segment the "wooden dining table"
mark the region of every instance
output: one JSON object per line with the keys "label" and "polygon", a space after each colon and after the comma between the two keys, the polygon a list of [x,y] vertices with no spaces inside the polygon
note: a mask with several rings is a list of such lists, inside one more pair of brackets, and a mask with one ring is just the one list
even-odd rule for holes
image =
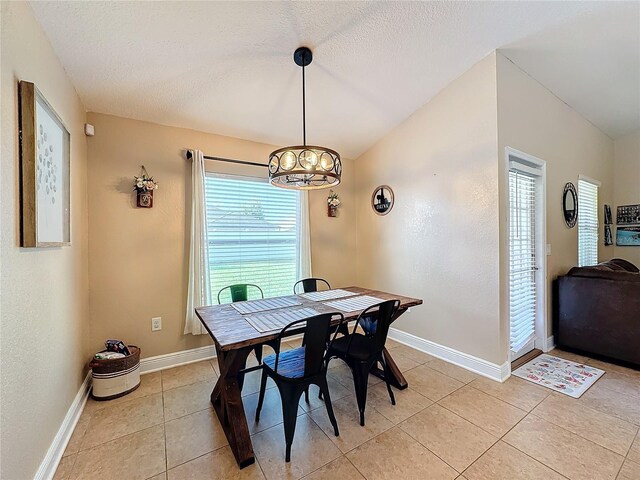
{"label": "wooden dining table", "polygon": [[[195,308],[196,314],[213,340],[216,349],[220,375],[211,394],[211,402],[222,426],[232,451],[240,468],[253,464],[255,460],[247,421],[241,395],[244,374],[261,366],[246,368],[247,358],[256,346],[267,344],[276,340],[279,331],[261,332],[248,321],[246,317],[230,304],[225,304]],[[399,299],[400,305],[394,320],[405,312],[408,308],[422,304],[422,300],[374,290],[357,287],[349,287],[342,289],[360,295],[366,295],[384,300]],[[303,294],[277,298],[291,302],[295,301],[298,305],[275,310],[275,312],[291,309],[309,308],[318,313],[338,312],[339,310],[324,303],[335,300],[312,301]],[[383,353],[391,374],[390,383],[399,389],[407,388],[407,382],[386,348]],[[340,311],[348,321],[355,320],[362,310],[348,312]],[[376,368],[370,373],[384,378],[384,372]],[[291,331],[291,336],[302,332],[304,327]],[[336,316],[335,325],[340,320]]]}

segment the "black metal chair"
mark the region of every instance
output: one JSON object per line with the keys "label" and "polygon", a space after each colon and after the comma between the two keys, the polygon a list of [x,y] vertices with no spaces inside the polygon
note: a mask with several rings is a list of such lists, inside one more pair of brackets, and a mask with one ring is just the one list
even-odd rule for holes
{"label": "black metal chair", "polygon": [[[300,280],[294,284],[293,290],[294,294],[303,293],[314,292],[318,291],[318,283],[324,283],[330,291],[331,287],[329,283],[326,279],[311,277],[313,278],[308,278]],[[302,285],[302,292],[297,291],[298,285]]]}
{"label": "black metal chair", "polygon": [[[262,290],[258,285],[252,284],[241,284],[243,283],[226,286],[219,291],[217,296],[218,304],[221,304],[221,295],[225,290],[229,289],[231,300],[232,303],[246,301],[249,299],[249,288],[252,287],[256,289],[259,293],[260,299],[264,299],[264,294]],[[262,345],[254,347],[254,350],[258,363],[261,363],[263,351]]]}
{"label": "black metal chair", "polygon": [[[395,318],[400,304],[400,300],[388,300],[365,309],[358,317],[351,334],[335,339],[330,346],[328,352],[329,358],[339,358],[346,362],[352,372],[360,416],[360,423],[363,427],[365,423],[364,415],[367,395],[368,379],[371,369],[379,362],[382,366],[387,388],[392,405],[395,405],[395,398],[389,382],[390,373],[384,358],[383,351],[390,325]],[[358,327],[362,328],[363,334],[357,332]]]}
{"label": "black metal chair", "polygon": [[221,304],[221,295],[225,290],[229,289],[232,303],[243,301],[247,301],[249,297],[249,287],[255,288],[259,293],[260,299],[264,299],[264,294],[262,290],[258,285],[252,284],[241,284],[243,283],[226,286],[219,291],[217,296],[218,304]]}
{"label": "black metal chair", "polygon": [[[339,313],[326,313],[304,320],[294,321],[282,329],[277,338],[276,349],[276,354],[265,357],[263,367],[261,385],[255,420],[259,422],[268,377],[275,382],[281,396],[286,446],[285,460],[289,463],[292,442],[294,437],[299,401],[303,392],[308,392],[308,387],[313,384],[318,386],[323,395],[327,412],[336,436],[339,436],[338,425],[333,411],[326,377],[328,362],[328,351],[337,334],[334,332],[332,337],[331,318],[340,316],[340,322],[344,322],[344,316]],[[280,352],[280,343],[287,331],[295,327],[299,327],[306,321],[304,332],[304,346],[291,350]]]}

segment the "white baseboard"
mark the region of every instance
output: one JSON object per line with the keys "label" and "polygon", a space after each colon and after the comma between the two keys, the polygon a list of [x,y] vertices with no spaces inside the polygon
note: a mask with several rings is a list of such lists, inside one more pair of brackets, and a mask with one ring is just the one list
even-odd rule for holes
{"label": "white baseboard", "polygon": [[398,342],[454,364],[485,377],[501,382],[505,381],[510,376],[511,370],[509,361],[499,365],[450,348],[394,328],[390,328],[388,337]]}
{"label": "white baseboard", "polygon": [[[64,452],[84,408],[91,389],[91,370],[86,376],[53,441],[33,480],[48,480],[52,479],[61,460]],[[216,356],[215,346],[211,345],[193,349],[145,358],[141,359],[141,374],[148,373],[213,358]]]}
{"label": "white baseboard", "polygon": [[89,371],[86,376],[58,431],[35,475],[34,480],[49,480],[53,478],[68,443],[85,406],[91,387],[91,372]]}
{"label": "white baseboard", "polygon": [[216,357],[215,345],[209,345],[188,350],[180,351],[141,359],[141,374],[149,373],[165,369],[209,359]]}
{"label": "white baseboard", "polygon": [[[141,359],[141,374],[150,373],[166,369],[197,362],[210,359],[216,358],[216,352],[214,344],[207,346],[160,355]],[[302,334],[298,334],[286,338],[286,341],[302,338]]]}

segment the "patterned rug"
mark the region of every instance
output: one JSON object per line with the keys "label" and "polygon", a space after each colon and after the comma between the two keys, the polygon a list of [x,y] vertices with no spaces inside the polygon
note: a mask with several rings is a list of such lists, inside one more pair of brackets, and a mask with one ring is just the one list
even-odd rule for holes
{"label": "patterned rug", "polygon": [[549,355],[542,354],[520,367],[512,373],[517,376],[523,378],[532,382],[570,396],[577,399],[602,376],[605,372],[599,369]]}

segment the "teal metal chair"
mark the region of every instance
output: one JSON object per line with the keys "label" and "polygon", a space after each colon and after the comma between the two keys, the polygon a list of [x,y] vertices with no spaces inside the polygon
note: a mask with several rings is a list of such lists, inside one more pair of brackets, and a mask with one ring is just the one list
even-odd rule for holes
{"label": "teal metal chair", "polygon": [[[249,301],[249,289],[252,288],[259,292],[259,298],[264,299],[264,294],[262,290],[258,285],[252,284],[233,284],[223,288],[219,291],[217,296],[218,304],[222,304],[221,297],[223,292],[228,289],[229,291],[232,303],[244,301]],[[257,345],[254,350],[258,363],[262,364],[262,353],[263,355],[262,345]]]}
{"label": "teal metal chair", "polygon": [[233,284],[235,285],[230,285],[223,288],[219,291],[217,296],[218,304],[221,304],[221,296],[224,291],[228,289],[230,291],[231,301],[232,303],[243,301],[247,301],[249,298],[249,288],[251,287],[255,289],[259,292],[260,299],[264,299],[264,294],[262,290],[258,285],[252,284]]}

